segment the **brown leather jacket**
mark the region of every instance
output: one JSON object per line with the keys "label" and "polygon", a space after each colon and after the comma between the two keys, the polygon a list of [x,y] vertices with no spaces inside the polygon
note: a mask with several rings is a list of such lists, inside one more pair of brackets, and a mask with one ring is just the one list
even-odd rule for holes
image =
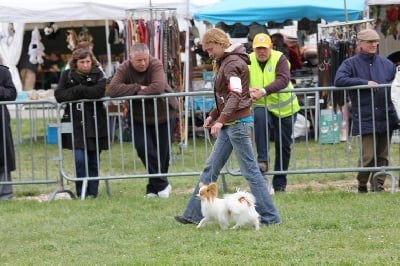
{"label": "brown leather jacket", "polygon": [[[216,105],[209,115],[213,118],[214,121],[224,124],[228,122],[233,122],[240,118],[241,118],[251,115],[251,111],[250,109],[252,102],[249,91],[249,72],[248,65],[250,64],[250,60],[244,46],[240,44],[233,44],[225,50],[225,54],[216,62],[219,66],[219,68],[214,81],[214,94],[216,102]],[[231,77],[236,77],[240,78],[242,87],[242,92],[234,92],[229,90],[229,82]]]}

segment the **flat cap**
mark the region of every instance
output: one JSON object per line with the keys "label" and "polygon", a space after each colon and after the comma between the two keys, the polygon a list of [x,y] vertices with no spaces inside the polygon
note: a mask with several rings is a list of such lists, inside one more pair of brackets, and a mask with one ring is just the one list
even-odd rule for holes
{"label": "flat cap", "polygon": [[374,30],[372,29],[364,29],[366,30],[361,30],[357,35],[357,39],[363,41],[370,41],[379,40],[380,38],[379,34]]}

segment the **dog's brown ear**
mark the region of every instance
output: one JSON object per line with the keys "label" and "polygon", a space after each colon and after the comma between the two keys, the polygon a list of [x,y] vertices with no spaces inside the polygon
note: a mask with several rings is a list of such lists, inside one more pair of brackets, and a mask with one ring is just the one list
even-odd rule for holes
{"label": "dog's brown ear", "polygon": [[213,182],[212,182],[207,186],[211,189],[215,189],[216,191],[217,187],[217,183]]}

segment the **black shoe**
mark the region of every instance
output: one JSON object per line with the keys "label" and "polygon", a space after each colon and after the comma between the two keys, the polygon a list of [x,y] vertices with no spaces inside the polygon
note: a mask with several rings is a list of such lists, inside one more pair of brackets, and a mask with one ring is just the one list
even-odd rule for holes
{"label": "black shoe", "polygon": [[174,219],[180,223],[185,224],[199,224],[195,222],[189,219],[188,219],[181,215],[177,215],[173,218],[176,218]]}
{"label": "black shoe", "polygon": [[385,191],[384,187],[380,186],[376,187],[378,188],[373,188],[372,187],[371,192],[384,192]]}
{"label": "black shoe", "polygon": [[269,226],[276,225],[280,225],[283,223],[280,221],[278,222],[273,222],[263,223],[263,222],[259,224],[262,226]]}
{"label": "black shoe", "polygon": [[274,187],[274,192],[277,193],[285,193],[285,188],[277,188],[275,189]]}
{"label": "black shoe", "polygon": [[368,190],[366,186],[358,186],[358,193],[368,193]]}

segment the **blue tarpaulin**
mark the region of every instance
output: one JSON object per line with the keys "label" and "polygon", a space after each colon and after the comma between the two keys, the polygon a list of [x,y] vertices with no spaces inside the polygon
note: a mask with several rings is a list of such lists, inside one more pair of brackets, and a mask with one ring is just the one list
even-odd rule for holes
{"label": "blue tarpaulin", "polygon": [[362,15],[365,4],[365,0],[287,0],[222,0],[204,9],[200,12],[194,14],[194,19],[207,21],[213,24],[223,22],[229,25],[236,23],[240,23],[247,25],[256,22],[260,24],[264,24],[268,22],[283,22],[288,19],[297,20],[304,18],[311,20],[323,19],[328,22],[337,21],[345,21],[358,20],[362,19]]}

